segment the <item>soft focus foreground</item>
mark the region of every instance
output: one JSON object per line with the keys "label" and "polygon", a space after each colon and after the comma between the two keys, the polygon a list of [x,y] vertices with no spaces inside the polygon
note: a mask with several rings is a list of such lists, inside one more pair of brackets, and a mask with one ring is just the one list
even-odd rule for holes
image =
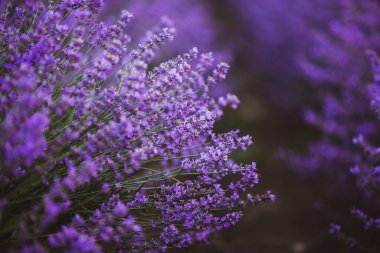
{"label": "soft focus foreground", "polygon": [[252,142],[250,136],[240,136],[238,131],[219,134],[213,132],[213,124],[223,115],[222,108],[228,106],[236,108],[239,102],[236,96],[228,94],[215,100],[208,95],[208,89],[225,79],[229,66],[223,62],[214,66],[212,53],[199,54],[196,48],[155,66],[151,63],[158,48],[173,38],[174,28],[165,20],[151,28],[139,42],[134,41],[126,28],[133,16],[129,11],[122,11],[118,20],[108,26],[97,18],[103,1],[22,1],[14,4],[2,2],[0,23],[1,45],[1,70],[0,151],[1,163],[0,228],[1,248],[6,252],[48,252],[53,251],[78,252],[162,252],[170,248],[184,248],[196,241],[207,241],[211,233],[235,224],[241,218],[241,208],[275,198],[269,193],[253,196],[251,190],[258,182],[255,164],[239,164],[230,159],[230,154],[237,149],[246,150]]}

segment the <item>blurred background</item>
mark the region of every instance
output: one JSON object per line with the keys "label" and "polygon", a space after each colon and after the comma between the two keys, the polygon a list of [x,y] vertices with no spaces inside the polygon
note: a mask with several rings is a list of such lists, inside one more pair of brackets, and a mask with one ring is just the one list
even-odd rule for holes
{"label": "blurred background", "polygon": [[[378,206],[371,199],[371,194],[359,192],[358,181],[348,172],[350,168],[362,160],[351,140],[358,132],[373,137],[378,124],[369,109],[369,101],[366,96],[366,86],[372,79],[368,60],[365,54],[367,49],[376,49],[379,45],[379,3],[370,0],[360,1],[339,0],[335,1],[321,0],[152,0],[110,0],[104,12],[104,19],[111,19],[124,8],[133,12],[135,17],[129,28],[134,38],[143,37],[146,30],[158,24],[172,22],[177,30],[175,40],[162,49],[158,60],[170,58],[195,46],[202,52],[213,51],[217,59],[229,62],[232,68],[227,83],[213,88],[212,94],[216,96],[229,92],[237,94],[242,102],[237,110],[227,110],[222,120],[216,124],[217,131],[240,129],[242,133],[253,135],[254,146],[246,152],[235,154],[235,159],[248,162],[255,161],[258,165],[261,181],[255,193],[261,193],[269,189],[278,196],[275,203],[252,207],[245,210],[243,218],[236,226],[216,235],[208,245],[199,245],[183,251],[188,252],[255,252],[272,253],[353,252],[378,252],[380,241],[371,231],[363,231],[362,226],[350,218],[350,209],[357,205],[375,214]],[[371,246],[349,249],[342,240],[338,240],[328,233],[331,222],[342,224],[359,241]]]}

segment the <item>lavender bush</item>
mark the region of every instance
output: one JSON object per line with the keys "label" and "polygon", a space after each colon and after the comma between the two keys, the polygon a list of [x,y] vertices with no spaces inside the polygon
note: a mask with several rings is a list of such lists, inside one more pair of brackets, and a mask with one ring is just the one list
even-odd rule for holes
{"label": "lavender bush", "polygon": [[[379,205],[380,175],[379,159],[380,157],[380,147],[373,145],[377,144],[366,141],[361,135],[354,139],[354,143],[360,146],[362,152],[360,153],[362,162],[351,169],[350,172],[357,177],[358,180],[365,184],[361,185],[361,190],[365,192],[370,202],[370,208],[376,211],[380,210]],[[380,60],[375,52],[369,52],[374,74],[373,83],[368,88],[368,92],[371,108],[376,114],[378,119],[380,119],[380,81],[379,76],[380,72]],[[371,230],[377,232],[377,237],[380,230],[380,217],[372,217],[362,210],[355,207],[352,209],[351,214],[355,219],[362,223],[365,230],[370,231]],[[376,252],[376,249],[364,247],[356,238],[346,234],[340,225],[336,224],[331,224],[330,233],[335,235],[339,239],[345,241],[350,246],[359,248],[359,249],[371,252]]]}
{"label": "lavender bush", "polygon": [[[378,130],[379,125],[377,112],[378,86],[377,79],[378,65],[377,57],[370,53],[375,72],[375,83],[369,87],[369,93],[366,86],[371,77],[366,53],[370,49],[380,49],[380,34],[378,30],[380,22],[378,14],[380,6],[376,1],[359,1],[342,0],[332,3],[320,1],[313,4],[318,8],[328,5],[331,9],[327,23],[318,23],[321,27],[316,27],[315,21],[306,19],[303,25],[315,27],[311,33],[314,42],[309,44],[310,50],[299,55],[297,62],[315,88],[319,103],[305,110],[305,120],[310,124],[321,131],[321,137],[309,145],[306,153],[291,157],[293,164],[300,173],[321,172],[332,179],[334,192],[333,196],[343,197],[353,202],[352,215],[363,222],[366,230],[376,227],[379,221],[364,213],[360,208],[368,209],[374,214],[380,210],[378,176],[378,145],[380,137]],[[350,246],[363,247],[360,243],[361,234],[352,237],[344,234],[339,225],[332,224],[330,232],[345,240]],[[376,247],[376,244],[370,243],[369,248]],[[352,184],[352,180],[356,180],[356,185]],[[347,232],[357,234],[354,230]]]}
{"label": "lavender bush", "polygon": [[[368,92],[366,85],[370,79],[370,74],[368,60],[365,53],[368,49],[380,49],[379,17],[380,5],[375,1],[361,1],[341,0],[339,1],[314,1],[307,4],[306,12],[299,12],[298,16],[302,21],[296,29],[300,29],[308,37],[302,50],[296,53],[295,61],[314,91],[317,99],[315,104],[306,104],[304,115],[306,122],[318,129],[321,136],[308,145],[307,152],[291,156],[291,161],[295,169],[302,174],[308,174],[323,173],[332,183],[331,188],[333,192],[332,196],[349,199],[354,205],[369,209],[374,213],[380,210],[378,194],[379,187],[378,172],[378,150],[375,146],[379,142],[378,122],[376,118],[378,94],[378,81],[375,75],[375,84],[371,85]],[[369,249],[361,244],[362,234],[351,237],[342,232],[340,225],[332,224],[330,232],[342,239],[350,246],[368,250],[378,246],[373,243],[369,243]],[[364,223],[365,230],[378,227],[379,222],[378,218],[372,218],[360,209],[352,208],[352,215]],[[377,57],[372,56],[376,76],[378,71]],[[328,9],[312,16],[312,9],[323,10]],[[372,100],[372,109],[368,101]],[[357,234],[355,230],[347,232]],[[356,179],[356,186],[351,183]]]}
{"label": "lavender bush", "polygon": [[[295,61],[314,91],[317,99],[315,104],[306,104],[304,115],[306,122],[320,131],[320,137],[308,145],[307,152],[289,157],[297,172],[303,174],[324,174],[326,179],[333,183],[330,187],[332,191],[331,196],[347,199],[353,203],[352,216],[361,221],[368,234],[372,233],[378,236],[379,220],[363,212],[361,208],[368,209],[375,214],[380,208],[378,194],[379,187],[378,172],[378,143],[380,135],[378,131],[379,123],[377,119],[378,82],[377,77],[378,67],[378,59],[372,55],[372,60],[375,71],[375,84],[371,85],[368,92],[366,85],[371,78],[366,50],[380,48],[379,17],[380,6],[378,2],[370,0],[364,1],[341,0],[337,1],[314,1],[307,4],[311,6],[305,10],[329,10],[312,15],[312,11],[299,12],[301,30],[309,38],[306,42],[305,49],[296,53]],[[350,246],[369,251],[378,250],[376,243],[371,242],[370,237],[366,238],[366,233],[358,232],[353,229],[346,232],[354,236],[345,235],[340,225],[332,224],[330,232],[346,242]],[[349,221],[345,220],[344,226],[349,226]],[[356,186],[351,182],[356,180]]]}
{"label": "lavender bush", "polygon": [[[366,51],[380,48],[379,18],[380,4],[371,0],[358,1],[348,0],[328,1],[324,0],[302,1],[294,0],[282,1],[272,0],[255,2],[255,8],[249,7],[253,2],[242,0],[237,2],[236,8],[248,22],[256,39],[255,58],[251,58],[259,65],[279,75],[280,79],[286,79],[267,86],[268,96],[275,97],[284,108],[290,105],[278,97],[290,98],[298,102],[297,108],[302,110],[305,121],[319,131],[319,135],[309,146],[306,152],[302,154],[291,154],[290,158],[293,166],[299,174],[311,174],[322,172],[342,182],[338,187],[347,186],[347,172],[351,167],[353,172],[359,169],[354,165],[363,163],[360,146],[361,140],[378,138],[378,122],[375,114],[368,104],[369,98],[366,86],[371,77]],[[307,100],[308,95],[304,94],[305,99],[293,97],[298,87],[290,85],[289,81],[297,82],[294,77],[301,78],[297,86],[308,86],[308,91],[313,93],[312,99]],[[368,180],[363,179],[357,183],[364,186]],[[281,59],[272,61],[281,54]]]}
{"label": "lavender bush", "polygon": [[[368,93],[367,85],[372,77],[366,53],[370,49],[378,51],[380,47],[379,18],[380,5],[378,1],[368,0],[359,1],[349,0],[328,1],[324,0],[301,1],[295,0],[282,1],[278,0],[258,1],[239,0],[235,6],[251,29],[252,36],[255,44],[253,64],[261,66],[271,74],[278,73],[277,84],[266,85],[267,96],[276,99],[282,108],[290,108],[292,113],[298,110],[303,112],[304,119],[316,132],[313,140],[307,143],[305,152],[288,151],[293,147],[289,144],[285,153],[296,173],[303,176],[317,175],[324,180],[321,183],[328,194],[323,201],[325,208],[330,215],[350,224],[350,221],[341,217],[348,210],[339,211],[329,204],[337,199],[353,203],[352,215],[364,223],[365,229],[369,232],[374,228],[379,228],[378,212],[380,208],[379,195],[379,175],[378,146],[380,141],[378,115],[379,110],[378,71],[378,59],[371,53],[372,60],[375,71],[375,83],[371,85]],[[345,235],[340,225],[333,224],[330,231],[351,245],[364,249],[359,238]],[[362,229],[348,229],[347,234],[355,234],[363,238]],[[373,241],[367,250],[371,251],[373,246],[379,247]],[[302,97],[294,97],[298,90]],[[374,230],[374,234],[378,237],[378,231]],[[345,228],[349,224],[340,224]],[[369,214],[363,211],[368,210]]]}
{"label": "lavender bush", "polygon": [[[342,0],[329,5],[333,11],[328,20],[320,29],[315,29],[310,33],[314,40],[310,45],[310,51],[304,53],[298,57],[298,63],[312,84],[316,86],[317,96],[321,98],[318,104],[312,109],[305,109],[305,118],[308,123],[320,129],[323,134],[319,140],[310,145],[308,154],[294,160],[296,167],[312,170],[323,170],[328,173],[335,173],[333,168],[341,168],[345,171],[349,167],[361,162],[361,157],[355,144],[352,139],[359,134],[364,138],[373,138],[377,133],[377,121],[368,104],[368,96],[365,85],[371,79],[365,51],[369,49],[377,49],[380,45],[380,35],[377,30],[380,21],[377,14],[380,7],[375,1],[354,1]],[[309,21],[304,25],[311,25]],[[317,5],[320,9],[322,4]]]}
{"label": "lavender bush", "polygon": [[218,99],[209,98],[208,88],[226,79],[228,67],[227,63],[220,63],[213,69],[213,58],[211,53],[200,54],[195,48],[171,60],[152,66],[152,60],[158,48],[173,38],[174,28],[158,25],[149,30],[141,43],[132,49],[134,44],[126,31],[126,27],[133,15],[127,11],[122,11],[118,20],[110,26],[97,19],[102,0],[68,0],[63,1],[20,1],[16,4],[1,3],[0,29],[1,42],[0,97],[0,227],[1,249],[7,252],[47,252],[51,251],[78,252],[162,252],[171,247],[180,248],[191,245],[195,241],[206,241],[211,233],[235,224],[241,216],[241,209],[247,205],[255,205],[275,198],[271,193],[253,196],[249,192],[259,182],[255,164],[237,164],[229,158],[234,150],[247,148],[252,142],[250,136],[239,136],[239,130],[217,135],[212,131],[214,122],[222,116],[224,106],[235,108],[239,102],[236,96],[229,94]]}

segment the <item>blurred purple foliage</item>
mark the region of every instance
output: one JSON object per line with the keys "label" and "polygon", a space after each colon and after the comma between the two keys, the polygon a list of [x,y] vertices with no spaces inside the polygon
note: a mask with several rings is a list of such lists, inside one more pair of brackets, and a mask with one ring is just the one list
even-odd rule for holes
{"label": "blurred purple foliage", "polygon": [[[378,1],[366,0],[362,1],[346,0],[331,1],[323,0],[304,1],[294,0],[279,0],[259,1],[241,0],[234,3],[235,9],[240,13],[250,30],[249,36],[252,47],[251,67],[261,74],[266,73],[265,94],[273,103],[287,111],[293,111],[303,114],[304,121],[318,131],[314,139],[306,143],[307,147],[302,151],[291,151],[292,145],[285,146],[285,151],[281,151],[281,156],[286,157],[295,171],[301,175],[324,175],[329,182],[330,191],[333,198],[338,196],[354,201],[353,205],[362,205],[373,210],[379,210],[378,151],[377,147],[380,143],[379,122],[375,114],[378,110],[378,84],[367,86],[371,81],[370,62],[366,53],[370,50],[380,50],[380,5]],[[376,219],[368,219],[365,223],[368,228]],[[332,231],[341,231],[335,227]],[[295,94],[304,95],[299,98]],[[356,186],[352,183],[356,179]]]}

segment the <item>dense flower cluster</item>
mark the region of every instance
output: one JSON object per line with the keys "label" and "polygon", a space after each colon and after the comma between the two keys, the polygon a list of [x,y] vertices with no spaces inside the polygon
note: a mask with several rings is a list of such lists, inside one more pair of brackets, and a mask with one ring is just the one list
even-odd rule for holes
{"label": "dense flower cluster", "polygon": [[222,116],[225,105],[235,109],[239,102],[236,96],[229,94],[218,99],[209,98],[208,88],[225,80],[229,65],[221,62],[213,69],[213,56],[209,53],[199,55],[196,47],[171,60],[152,66],[151,62],[159,46],[171,40],[175,30],[167,22],[154,27],[146,33],[146,37],[136,46],[125,30],[133,15],[127,11],[122,11],[116,23],[108,25],[98,20],[98,13],[103,4],[101,0],[66,0],[62,1],[26,1],[13,6],[9,3],[1,3],[0,30],[1,67],[0,72],[0,227],[1,249],[12,252],[47,252],[53,249],[68,252],[163,252],[169,247],[185,247],[196,241],[205,241],[211,233],[235,224],[241,216],[240,209],[249,204],[255,205],[275,198],[270,192],[253,197],[249,192],[259,182],[255,164],[237,164],[229,158],[234,150],[247,148],[252,142],[249,136],[239,136],[238,130],[222,134],[212,133],[213,123]]}
{"label": "dense flower cluster", "polygon": [[[118,14],[121,8],[125,8],[134,14],[134,19],[129,23],[128,33],[134,38],[144,37],[147,30],[158,24],[162,27],[169,26],[169,27],[176,26],[176,39],[168,42],[168,46],[161,48],[157,53],[155,57],[154,63],[160,62],[180,53],[186,51],[196,45],[199,51],[206,52],[212,50],[215,61],[233,61],[232,49],[233,45],[225,40],[220,39],[222,32],[220,25],[212,13],[212,9],[209,2],[200,0],[147,0],[108,0],[107,5],[103,6],[102,17],[107,20]],[[215,98],[234,91],[235,82],[231,86],[231,77],[228,82],[224,81],[218,84],[217,88],[210,86],[210,95]]]}

